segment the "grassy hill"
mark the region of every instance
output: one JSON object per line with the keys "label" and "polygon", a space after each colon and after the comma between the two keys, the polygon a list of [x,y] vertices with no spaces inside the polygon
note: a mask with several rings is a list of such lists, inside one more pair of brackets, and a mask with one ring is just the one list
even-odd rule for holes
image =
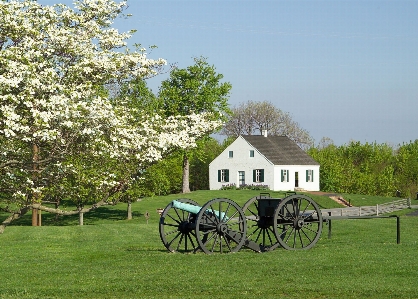
{"label": "grassy hill", "polygon": [[[7,228],[0,238],[1,272],[0,298],[190,298],[418,298],[416,283],[418,279],[418,269],[414,262],[418,248],[418,217],[405,216],[411,211],[401,211],[401,244],[396,244],[396,219],[346,220],[333,221],[333,236],[328,240],[325,226],[321,238],[313,249],[302,251],[289,251],[279,248],[274,251],[260,254],[245,250],[232,254],[223,255],[187,254],[172,254],[167,252],[159,238],[157,208],[163,208],[173,199],[184,197],[191,198],[202,204],[213,198],[222,197],[230,198],[240,204],[259,193],[255,191],[200,191],[189,194],[147,198],[133,204],[134,220],[126,220],[126,205],[122,204],[98,209],[84,216],[85,226],[77,226],[77,217],[61,217],[57,222],[52,215],[43,214],[43,227],[30,227],[30,214]],[[314,197],[323,208],[333,207],[335,203],[326,197]],[[352,196],[354,200],[370,202],[377,200],[384,202],[390,199]],[[147,211],[151,217],[147,221],[144,216]]]}

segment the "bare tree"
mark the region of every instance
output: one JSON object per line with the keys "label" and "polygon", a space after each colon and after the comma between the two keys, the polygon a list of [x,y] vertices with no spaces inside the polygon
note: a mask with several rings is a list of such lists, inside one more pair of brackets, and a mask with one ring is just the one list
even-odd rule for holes
{"label": "bare tree", "polygon": [[331,138],[327,137],[322,137],[320,141],[319,142],[316,147],[321,150],[328,147],[332,145],[334,145],[334,141]]}
{"label": "bare tree", "polygon": [[302,149],[306,150],[313,145],[313,140],[308,131],[301,128],[298,123],[293,120],[289,113],[283,111],[276,107],[271,103],[266,101],[260,102],[249,101],[232,108],[232,114],[220,133],[227,136],[232,136],[236,137],[240,135],[253,135],[262,134],[263,130],[267,130],[269,136],[287,136],[298,144]]}

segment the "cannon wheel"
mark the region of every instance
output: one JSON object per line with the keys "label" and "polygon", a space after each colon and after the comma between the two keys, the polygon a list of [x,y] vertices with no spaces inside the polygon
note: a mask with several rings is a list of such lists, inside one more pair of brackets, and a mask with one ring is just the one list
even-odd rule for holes
{"label": "cannon wheel", "polygon": [[[196,215],[173,207],[170,202],[161,214],[159,226],[160,237],[165,247],[171,252],[182,252],[186,253],[190,252],[194,252],[198,250],[198,244],[194,230],[195,226],[194,226]],[[198,205],[195,201],[188,199],[177,199],[177,201],[194,205]]]}
{"label": "cannon wheel", "polygon": [[277,247],[278,241],[275,234],[272,223],[268,223],[266,219],[261,219],[259,215],[258,201],[256,196],[247,201],[243,207],[243,211],[246,219],[247,225],[247,239],[254,242],[260,246],[262,251],[267,251],[273,248]]}
{"label": "cannon wheel", "polygon": [[274,230],[279,244],[284,248],[290,250],[295,250],[308,249],[314,246],[320,237],[322,230],[322,223],[323,225],[322,214],[318,205],[310,197],[303,195],[292,195],[283,199],[276,209],[274,215]]}
{"label": "cannon wheel", "polygon": [[216,198],[206,203],[201,209],[197,216],[196,223],[196,237],[200,247],[206,254],[237,252],[243,245],[246,239],[246,232],[247,228],[246,223],[245,216],[241,208],[234,201],[224,198]]}

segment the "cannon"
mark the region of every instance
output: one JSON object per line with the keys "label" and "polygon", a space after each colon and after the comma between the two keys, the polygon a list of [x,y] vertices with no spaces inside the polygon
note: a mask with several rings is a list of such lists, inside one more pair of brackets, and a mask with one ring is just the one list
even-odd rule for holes
{"label": "cannon", "polygon": [[270,251],[280,247],[290,250],[298,250],[312,248],[321,236],[323,221],[321,212],[316,202],[306,195],[288,194],[283,198],[273,198],[267,193],[263,193],[258,196],[252,198],[246,202],[242,208],[232,200],[225,198],[215,198],[200,207],[195,201],[188,199],[178,199],[168,204],[161,214],[159,225],[160,238],[167,249],[172,252],[191,253],[201,251],[207,254],[237,252],[243,247],[258,252]]}

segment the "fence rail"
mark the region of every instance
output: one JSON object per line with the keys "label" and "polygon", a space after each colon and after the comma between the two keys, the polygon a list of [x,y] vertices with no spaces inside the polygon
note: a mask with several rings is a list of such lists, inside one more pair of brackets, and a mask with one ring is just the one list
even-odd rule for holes
{"label": "fence rail", "polygon": [[377,216],[388,213],[401,210],[408,208],[411,208],[411,201],[408,197],[408,199],[404,199],[398,200],[388,203],[382,204],[378,204],[375,206],[367,206],[353,207],[330,209],[326,209],[322,210],[323,216],[339,216],[343,217],[350,216],[354,217],[357,216],[371,216],[375,215]]}

